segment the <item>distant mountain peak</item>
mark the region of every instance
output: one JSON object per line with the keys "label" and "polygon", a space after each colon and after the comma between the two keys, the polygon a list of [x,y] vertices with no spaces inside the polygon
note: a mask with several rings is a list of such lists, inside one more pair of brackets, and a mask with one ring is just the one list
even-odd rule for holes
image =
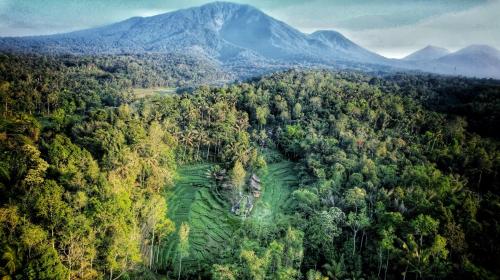
{"label": "distant mountain peak", "polygon": [[500,53],[494,48],[484,45],[473,45],[452,54],[446,49],[430,45],[400,60],[385,58],[358,45],[335,30],[319,30],[311,34],[305,34],[289,25],[270,16],[251,5],[220,1],[148,17],[135,17],[105,26],[56,35],[0,38],[0,51],[33,53],[72,54],[137,54],[150,53],[161,54],[174,53],[212,61],[235,71],[251,71],[258,72],[265,68],[276,69],[299,66],[313,66],[364,69],[421,69],[438,73],[465,74],[474,76],[499,77]]}
{"label": "distant mountain peak", "polygon": [[439,73],[457,75],[464,75],[472,77],[491,77],[500,78],[500,52],[496,49],[490,46],[484,45],[472,45],[438,58],[432,61],[428,61],[427,64],[424,64],[424,69]]}
{"label": "distant mountain peak", "polygon": [[367,50],[356,44],[345,37],[345,36],[338,32],[333,30],[318,30],[308,35],[309,38],[316,41],[338,53],[343,54],[347,58],[356,61],[366,61],[372,63],[387,63],[386,58],[377,54]]}
{"label": "distant mountain peak", "polygon": [[342,34],[337,31],[333,30],[318,30],[310,34],[312,36],[330,36],[335,37],[339,36],[345,38]]}
{"label": "distant mountain peak", "polygon": [[431,45],[429,45],[403,58],[403,60],[410,61],[429,61],[434,60],[449,54],[451,52],[450,51],[444,48]]}
{"label": "distant mountain peak", "polygon": [[221,1],[217,1],[215,2],[211,2],[198,7],[189,8],[186,10],[199,11],[203,15],[205,11],[209,11],[212,13],[205,15],[212,16],[218,16],[229,17],[240,14],[245,13],[251,13],[261,15],[266,15],[261,10],[251,5],[238,3]]}
{"label": "distant mountain peak", "polygon": [[253,6],[223,1],[209,3],[204,5],[170,12],[149,17],[135,17],[124,21],[101,27],[57,35],[0,40],[0,48],[18,48],[30,51],[83,54],[104,53],[171,53],[180,52],[217,60],[222,63],[257,64],[263,61],[286,63],[313,63],[332,64],[336,61],[349,61],[373,63],[381,62],[385,59],[357,45],[338,32],[329,30],[318,31],[309,35],[305,34],[283,22],[273,18]]}
{"label": "distant mountain peak", "polygon": [[455,54],[459,55],[470,54],[482,54],[499,58],[500,60],[500,51],[497,49],[491,46],[482,44],[474,44],[466,47],[456,52]]}
{"label": "distant mountain peak", "polygon": [[462,49],[474,49],[479,50],[483,49],[494,50],[498,51],[497,49],[489,45],[485,44],[474,44],[470,45]]}
{"label": "distant mountain peak", "polygon": [[449,51],[445,48],[433,45],[428,45],[424,48],[422,49],[433,49],[444,50]]}
{"label": "distant mountain peak", "polygon": [[[248,4],[231,2],[229,1],[213,1],[215,2],[211,2],[201,5],[200,7],[219,8],[229,7],[236,8],[243,8],[241,7],[249,8],[253,9],[258,10],[257,8]],[[192,7],[196,9],[198,7]]]}
{"label": "distant mountain peak", "polygon": [[346,48],[347,47],[352,47],[357,46],[356,44],[349,40],[339,32],[332,30],[318,30],[309,35],[309,37],[314,39],[319,40],[326,44],[330,46],[337,47],[341,46],[342,47]]}

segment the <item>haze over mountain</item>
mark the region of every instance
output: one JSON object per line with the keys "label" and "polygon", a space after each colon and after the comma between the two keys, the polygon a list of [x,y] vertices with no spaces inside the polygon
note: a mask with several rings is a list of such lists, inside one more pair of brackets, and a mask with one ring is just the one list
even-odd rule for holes
{"label": "haze over mountain", "polygon": [[260,69],[299,66],[355,67],[376,70],[380,67],[402,69],[415,69],[446,74],[500,78],[500,63],[494,49],[474,48],[448,55],[444,49],[429,46],[401,60],[388,59],[361,47],[335,31],[318,31],[311,34],[305,34],[283,22],[269,16],[252,6],[223,2],[214,2],[203,6],[180,10],[150,17],[136,17],[117,23],[97,28],[56,35],[0,38],[0,50],[7,51],[85,54],[162,53],[178,53],[210,60],[218,63],[223,67],[250,72]]}
{"label": "haze over mountain", "polygon": [[444,56],[450,53],[450,51],[444,48],[428,45],[430,46],[428,46],[409,55],[403,58],[403,60],[412,61],[430,61]]}
{"label": "haze over mountain", "polygon": [[333,59],[340,60],[370,60],[379,61],[383,58],[356,45],[337,32],[324,31],[309,35],[303,33],[280,21],[276,20],[251,6],[222,2],[215,2],[204,6],[180,10],[151,17],[135,17],[112,25],[64,34],[44,36],[16,38],[7,38],[2,40],[2,50],[9,47],[48,52],[99,53],[185,52],[200,54],[217,59],[224,62],[236,58],[252,56],[269,59],[320,59],[326,61]]}
{"label": "haze over mountain", "polygon": [[430,72],[449,75],[460,75],[481,78],[500,78],[500,51],[490,46],[484,45],[472,45],[452,53],[444,54],[446,50],[435,47],[428,47],[414,53],[403,59],[402,67],[420,70]]}

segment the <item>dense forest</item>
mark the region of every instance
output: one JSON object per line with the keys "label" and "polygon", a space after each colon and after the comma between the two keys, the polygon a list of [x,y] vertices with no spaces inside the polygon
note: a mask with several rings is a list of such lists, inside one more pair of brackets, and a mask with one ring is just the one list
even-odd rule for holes
{"label": "dense forest", "polygon": [[[240,82],[209,86],[202,84],[232,81],[232,76],[216,70],[216,66],[176,56],[47,56],[2,54],[0,60],[0,276],[4,279],[453,279],[498,279],[500,274],[500,180],[500,82],[421,74],[370,75],[354,71],[290,70]],[[176,93],[137,97],[131,89],[168,86],[182,88]],[[183,206],[186,200],[192,201],[188,216]]]}

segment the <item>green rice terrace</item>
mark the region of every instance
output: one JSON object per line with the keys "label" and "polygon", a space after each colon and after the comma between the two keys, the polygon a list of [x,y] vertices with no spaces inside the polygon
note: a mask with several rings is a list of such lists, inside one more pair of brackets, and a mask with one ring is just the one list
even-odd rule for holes
{"label": "green rice terrace", "polygon": [[294,170],[294,164],[288,161],[281,161],[277,163],[272,163],[268,165],[266,174],[263,174],[261,178],[263,186],[263,191],[261,197],[256,201],[255,206],[250,217],[263,226],[276,222],[277,216],[283,213],[289,200],[290,195],[297,182],[297,179]]}
{"label": "green rice terrace", "polygon": [[[178,171],[178,175],[174,188],[167,196],[169,208],[168,213],[169,218],[175,222],[177,231],[182,222],[186,222],[190,225],[189,242],[189,257],[183,259],[183,266],[194,268],[202,264],[206,265],[225,256],[225,250],[229,249],[232,238],[241,225],[242,218],[231,213],[231,205],[214,191],[215,181],[207,177],[207,172],[212,165],[204,163],[181,167]],[[287,161],[268,164],[267,171],[261,174],[262,188],[262,194],[257,200],[249,218],[265,226],[273,223],[284,210],[297,181],[294,172],[294,164]],[[176,233],[171,235],[162,258],[168,260],[167,266],[175,268],[178,264],[178,255],[177,251],[178,235]]]}
{"label": "green rice terrace", "polygon": [[154,87],[152,88],[135,88],[133,89],[133,93],[139,98],[143,98],[149,96],[160,95],[164,95],[175,94],[177,90],[177,88],[173,87]]}
{"label": "green rice terrace", "polygon": [[[182,259],[186,266],[192,266],[206,261],[210,262],[211,257],[219,254],[224,250],[223,246],[233,233],[239,226],[239,221],[238,217],[232,215],[229,211],[230,207],[228,203],[212,193],[210,188],[216,183],[206,177],[206,173],[211,164],[198,164],[180,168],[178,176],[173,192],[168,196],[169,210],[168,215],[175,222],[177,229],[182,222],[187,222],[190,227],[189,241],[190,243],[190,252],[189,257]],[[172,234],[165,251],[166,259],[171,260],[175,264],[178,257],[176,252],[177,248],[177,234]]]}

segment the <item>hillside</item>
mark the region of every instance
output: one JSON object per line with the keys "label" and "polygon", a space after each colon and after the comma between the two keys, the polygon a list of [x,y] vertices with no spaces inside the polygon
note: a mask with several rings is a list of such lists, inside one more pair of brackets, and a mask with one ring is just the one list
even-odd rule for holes
{"label": "hillside", "polygon": [[233,75],[238,78],[245,78],[296,67],[307,68],[351,69],[374,72],[378,71],[395,72],[404,69],[421,70],[440,74],[500,78],[500,60],[491,54],[491,47],[483,46],[481,50],[474,46],[450,55],[447,50],[433,46],[429,46],[402,59],[389,59],[363,48],[334,30],[319,30],[310,34],[306,34],[289,25],[270,16],[253,6],[226,2],[213,2],[202,6],[184,9],[149,17],[135,17],[109,25],[64,34],[24,37],[8,37],[0,38],[0,51],[7,52],[90,55],[131,54],[177,54],[198,59],[203,63],[216,64],[229,75]]}
{"label": "hillside", "polygon": [[471,45],[450,53],[442,49],[434,47],[428,47],[414,53],[403,59],[393,61],[394,64],[401,68],[411,69],[452,76],[463,76],[479,78],[489,78],[500,79],[500,51],[490,46],[484,45]]}
{"label": "hillside", "polygon": [[437,59],[445,56],[449,54],[450,52],[449,50],[442,48],[434,46],[428,46],[411,54],[403,58],[403,60],[412,61],[429,61]]}
{"label": "hillside", "polygon": [[453,74],[458,74],[475,77],[493,77],[500,78],[500,51],[489,46],[483,45],[472,45],[458,51],[439,58],[434,62],[443,69],[437,70]]}
{"label": "hillside", "polygon": [[[14,279],[165,279],[321,279],[325,277],[369,279],[382,274],[388,279],[421,278],[493,279],[499,274],[498,215],[500,200],[500,131],[490,129],[500,124],[500,85],[497,81],[404,74],[377,77],[357,72],[308,71],[290,70],[231,85],[195,87],[188,92],[133,96],[132,85],[166,83],[169,71],[155,63],[155,57],[106,56],[102,58],[74,56],[53,57],[1,55],[0,60],[1,89],[0,130],[0,277]],[[154,78],[154,65],[166,71]],[[175,70],[180,66],[174,64],[167,67]]]}
{"label": "hillside", "polygon": [[2,49],[23,49],[40,52],[73,53],[85,54],[106,53],[116,54],[121,53],[160,53],[179,52],[213,58],[223,62],[236,59],[251,60],[261,59],[284,60],[319,60],[326,61],[334,59],[349,60],[356,60],[367,62],[374,58],[382,58],[363,49],[342,36],[337,36],[336,40],[326,39],[318,33],[308,36],[286,24],[271,17],[251,6],[224,2],[214,2],[200,7],[190,8],[150,17],[137,17],[103,27],[56,35],[19,38],[4,38],[0,41]]}
{"label": "hillside", "polygon": [[74,54],[179,53],[207,60],[217,61],[225,65],[227,69],[249,67],[248,72],[257,72],[275,67],[286,69],[293,65],[307,66],[313,64],[334,66],[338,61],[373,64],[377,63],[386,64],[388,60],[357,45],[335,31],[319,31],[309,35],[301,32],[285,23],[271,17],[251,6],[224,2],[214,2],[203,6],[185,9],[150,17],[136,17],[106,26],[63,34],[43,36],[14,38],[0,38],[0,50],[59,54],[70,53]]}

